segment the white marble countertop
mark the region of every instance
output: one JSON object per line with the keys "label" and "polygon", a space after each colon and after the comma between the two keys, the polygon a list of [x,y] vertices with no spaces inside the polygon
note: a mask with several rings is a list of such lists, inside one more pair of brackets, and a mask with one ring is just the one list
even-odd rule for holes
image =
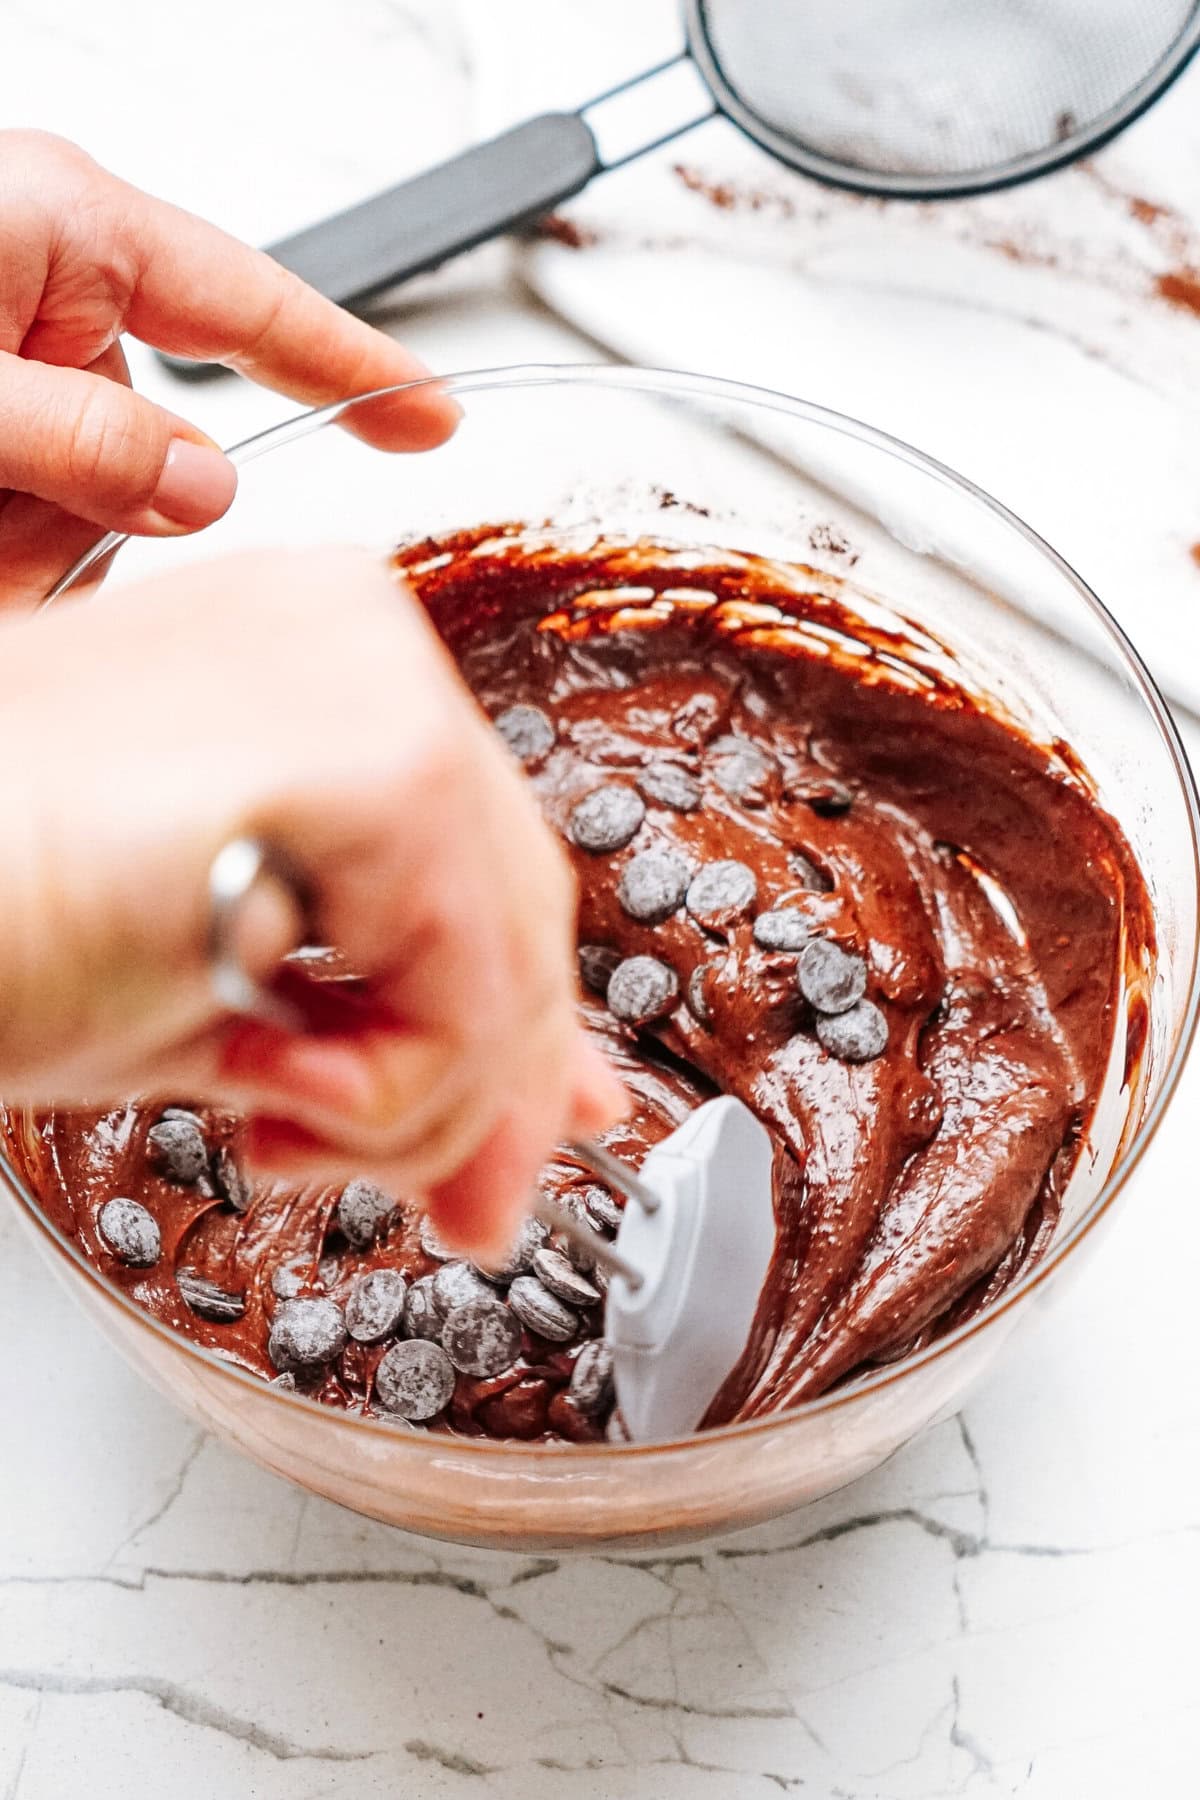
{"label": "white marble countertop", "polygon": [[[791,1791],[821,1800],[918,1800],[1016,1794],[1035,1800],[1174,1800],[1196,1792],[1196,1610],[1200,1595],[1200,1402],[1193,1327],[1200,1238],[1191,1129],[1200,1076],[1194,1065],[1104,1247],[1079,1281],[1027,1329],[960,1418],[928,1433],[875,1475],[803,1514],[692,1550],[556,1561],[446,1548],[374,1525],[288,1488],[198,1433],[134,1377],[80,1317],[0,1208],[4,1303],[0,1316],[0,1784],[1,1800],[206,1800],[214,1792],[254,1800],[471,1800],[754,1800]],[[255,237],[270,237],[461,142],[471,128],[471,37],[450,8],[359,0],[336,9],[313,1],[282,8],[116,0],[105,8],[11,0],[4,9],[7,119],[65,130],[123,171]],[[439,367],[594,355],[594,347],[507,277],[505,255],[490,251],[416,292],[395,315],[410,342]],[[279,415],[281,404],[236,385],[184,393],[139,355],[137,378],[228,441]],[[706,366],[724,372],[717,341]]]}

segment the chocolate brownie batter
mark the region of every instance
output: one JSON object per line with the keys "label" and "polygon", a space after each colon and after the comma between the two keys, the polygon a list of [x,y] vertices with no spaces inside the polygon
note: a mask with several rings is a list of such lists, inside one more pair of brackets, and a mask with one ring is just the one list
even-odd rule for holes
{"label": "chocolate brownie batter", "polygon": [[[1110,1059],[1130,1042],[1153,945],[1147,893],[1124,841],[1065,747],[1038,745],[967,680],[942,645],[880,625],[851,587],[810,570],[643,544],[572,549],[501,527],[403,549],[395,563],[422,598],[475,694],[527,774],[579,877],[581,1005],[588,1025],[628,1082],[635,1109],[604,1141],[634,1166],[703,1099],[730,1091],[752,1108],[774,1134],[777,1249],[750,1343],[706,1422],[774,1412],[910,1350],[992,1300],[1048,1243]],[[103,1114],[8,1118],[9,1145],[51,1219],[124,1289],[178,1331],[256,1373],[329,1402],[423,1428],[522,1438],[619,1436],[603,1330],[603,1274],[532,1222],[503,1270],[482,1271],[450,1257],[413,1209],[361,1181],[343,1191],[253,1186],[238,1162],[238,1121],[180,1103],[138,1103]],[[564,1154],[542,1176],[545,1187],[610,1236],[622,1202]],[[343,969],[309,959],[302,978],[353,991]]]}

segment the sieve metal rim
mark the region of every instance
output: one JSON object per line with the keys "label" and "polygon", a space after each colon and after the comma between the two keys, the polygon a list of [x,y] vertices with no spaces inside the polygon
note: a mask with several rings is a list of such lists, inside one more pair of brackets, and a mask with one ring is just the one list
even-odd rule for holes
{"label": "sieve metal rim", "polygon": [[710,34],[709,15],[711,0],[683,0],[684,20],[690,54],[723,115],[758,146],[793,169],[831,187],[875,198],[933,201],[967,197],[1011,187],[1058,170],[1101,148],[1151,107],[1182,73],[1200,48],[1200,3],[1193,5],[1191,17],[1157,61],[1121,100],[1092,119],[1084,128],[1041,149],[953,177],[942,172],[926,175],[859,170],[852,164],[810,149],[773,126],[744,104],[737,90],[728,85]]}

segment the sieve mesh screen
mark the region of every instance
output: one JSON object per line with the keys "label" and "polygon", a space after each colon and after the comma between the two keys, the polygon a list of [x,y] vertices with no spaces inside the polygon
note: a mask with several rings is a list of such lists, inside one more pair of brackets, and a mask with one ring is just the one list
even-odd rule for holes
{"label": "sieve mesh screen", "polygon": [[746,115],[740,120],[755,135],[755,120],[777,139],[769,147],[800,162],[812,156],[841,165],[870,185],[870,176],[972,179],[1097,133],[1164,64],[1174,63],[1200,11],[1192,0],[811,0],[698,0],[699,22],[719,77]]}

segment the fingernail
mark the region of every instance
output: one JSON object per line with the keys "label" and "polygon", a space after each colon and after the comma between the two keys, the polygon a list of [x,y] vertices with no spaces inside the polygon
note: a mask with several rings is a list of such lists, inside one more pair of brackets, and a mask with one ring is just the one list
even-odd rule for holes
{"label": "fingernail", "polygon": [[233,465],[218,449],[177,437],[171,442],[153,499],[154,509],[164,518],[178,525],[197,527],[213,522],[226,512],[233,500],[237,485],[237,472]]}

